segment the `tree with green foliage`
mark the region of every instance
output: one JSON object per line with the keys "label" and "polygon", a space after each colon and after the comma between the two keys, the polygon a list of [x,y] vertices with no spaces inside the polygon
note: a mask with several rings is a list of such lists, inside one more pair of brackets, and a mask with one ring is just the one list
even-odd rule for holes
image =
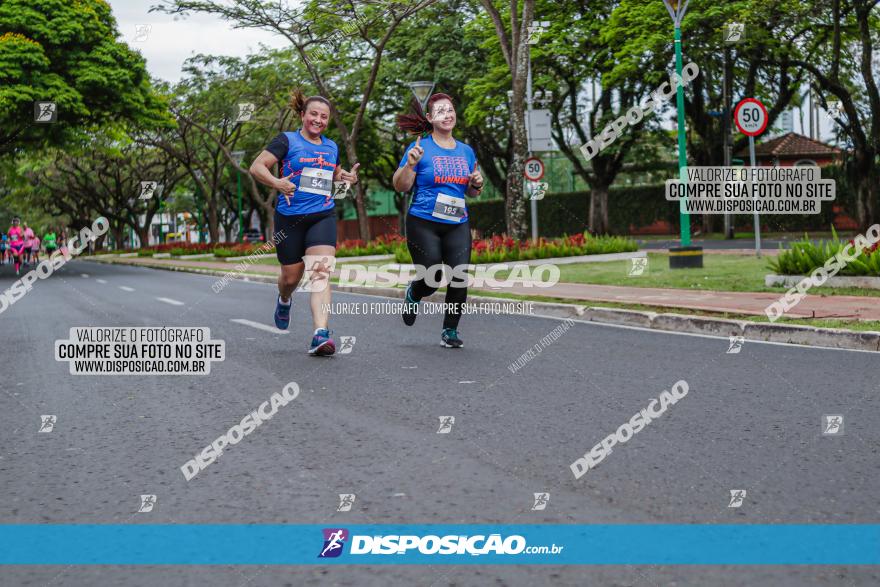
{"label": "tree with green foliage", "polygon": [[[812,85],[825,109],[830,112],[838,129],[851,145],[852,150],[846,161],[847,175],[856,192],[855,213],[862,230],[880,219],[880,89],[877,78],[880,74],[880,60],[874,50],[880,37],[880,0],[830,0],[830,3],[812,1],[799,3],[798,9],[787,14],[781,33],[799,48],[790,61],[812,76]],[[831,102],[838,103],[832,109]]]}
{"label": "tree with green foliage", "polygon": [[[3,0],[0,4],[0,135],[0,153],[41,144],[61,145],[82,128],[117,120],[124,120],[147,124],[162,119],[165,110],[160,100],[152,93],[143,58],[117,39],[119,32],[109,4],[102,0],[39,0]],[[55,102],[58,122],[45,124],[35,122],[35,101]]]}
{"label": "tree with green foliage", "polygon": [[[356,145],[363,126],[386,46],[401,22],[437,0],[419,0],[409,3],[392,0],[384,3],[358,2],[347,0],[315,0],[295,5],[285,0],[233,0],[226,2],[211,0],[167,0],[155,10],[169,13],[198,12],[216,14],[240,27],[268,30],[286,37],[306,67],[312,83],[320,95],[332,102],[331,117],[341,139],[340,150],[345,152],[349,169],[359,162]],[[355,184],[355,199],[360,235],[363,240],[370,239],[364,185]],[[346,103],[337,96],[357,87],[355,103]]]}

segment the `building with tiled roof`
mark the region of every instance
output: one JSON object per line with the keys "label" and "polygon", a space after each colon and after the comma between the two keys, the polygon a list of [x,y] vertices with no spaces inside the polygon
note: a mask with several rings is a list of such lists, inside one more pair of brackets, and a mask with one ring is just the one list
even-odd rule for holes
{"label": "building with tiled roof", "polygon": [[[787,166],[816,165],[822,167],[840,161],[843,154],[843,150],[814,139],[795,133],[791,132],[778,137],[755,145],[756,164],[760,166]],[[743,159],[748,165],[749,157],[749,151],[747,146],[736,153],[736,157]]]}

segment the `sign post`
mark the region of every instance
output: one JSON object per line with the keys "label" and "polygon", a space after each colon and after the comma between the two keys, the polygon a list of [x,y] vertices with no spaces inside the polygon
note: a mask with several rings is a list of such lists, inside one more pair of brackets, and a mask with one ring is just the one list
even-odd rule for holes
{"label": "sign post", "polygon": [[[756,165],[754,138],[764,132],[768,123],[768,114],[764,105],[758,100],[754,98],[746,98],[739,102],[734,113],[734,120],[739,131],[749,137],[750,165],[753,169]],[[760,217],[756,211],[753,216],[754,222],[756,256],[761,257]]]}
{"label": "sign post", "polygon": [[[545,171],[545,167],[543,161],[537,157],[530,157],[524,163],[525,192],[529,194],[530,204],[532,211],[532,217],[536,219],[537,207],[537,200],[543,199],[546,185],[538,182],[544,177]],[[537,239],[536,223],[533,220],[533,239]]]}
{"label": "sign post", "polygon": [[537,157],[531,157],[525,161],[524,170],[525,178],[531,181],[538,181],[543,178],[545,172],[545,168],[542,160]]}

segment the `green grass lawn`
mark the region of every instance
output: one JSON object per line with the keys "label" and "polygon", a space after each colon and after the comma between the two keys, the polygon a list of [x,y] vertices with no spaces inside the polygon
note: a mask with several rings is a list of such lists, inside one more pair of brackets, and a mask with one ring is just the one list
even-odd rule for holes
{"label": "green grass lawn", "polygon": [[[764,276],[771,273],[766,257],[760,259],[749,255],[704,254],[704,267],[700,269],[670,269],[667,253],[648,253],[648,267],[641,276],[629,276],[631,261],[621,261],[559,265],[561,282],[640,287],[650,287],[698,290],[783,293],[786,288],[779,287],[769,288],[764,286]],[[811,292],[821,291],[821,295],[854,295],[880,297],[880,290],[873,290],[857,288],[822,288],[813,288]]]}
{"label": "green grass lawn", "polygon": [[[629,260],[606,262],[559,265],[561,282],[590,284],[720,291],[782,293],[787,289],[781,287],[769,288],[764,286],[764,276],[773,272],[768,266],[766,257],[759,259],[750,255],[704,254],[704,268],[669,270],[668,254],[648,252],[648,269],[640,276],[628,276],[631,265]],[[880,297],[880,290],[853,288],[834,288],[822,287],[811,289],[811,295],[850,295]],[[254,265],[279,265],[275,257],[253,260]],[[345,258],[339,258],[337,266],[345,264]],[[499,272],[497,277],[502,278],[507,272]],[[369,263],[379,265],[393,261]]]}
{"label": "green grass lawn", "polygon": [[[802,232],[762,232],[761,237],[765,240],[777,240],[798,241],[802,239],[804,235]],[[674,234],[672,235],[641,235],[631,236],[634,240],[643,241],[679,240],[680,235]],[[694,240],[725,240],[723,233],[711,233],[703,235],[696,235],[691,238]],[[807,233],[812,240],[823,239],[831,239],[833,235],[831,231],[816,231]],[[736,231],[734,235],[735,240],[744,239],[754,240],[754,232],[748,231]],[[839,238],[852,238],[856,233],[852,231],[841,231],[837,233]]]}

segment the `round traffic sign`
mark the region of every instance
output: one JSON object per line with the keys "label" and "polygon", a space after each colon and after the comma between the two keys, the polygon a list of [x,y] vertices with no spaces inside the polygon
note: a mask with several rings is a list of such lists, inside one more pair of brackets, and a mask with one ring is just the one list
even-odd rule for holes
{"label": "round traffic sign", "polygon": [[735,109],[734,116],[735,123],[740,132],[748,136],[758,136],[764,132],[768,123],[768,114],[764,105],[758,100],[754,98],[746,98],[739,102]]}
{"label": "round traffic sign", "polygon": [[545,170],[543,162],[538,157],[533,157],[525,160],[524,174],[525,178],[532,181],[539,181],[544,175]]}

